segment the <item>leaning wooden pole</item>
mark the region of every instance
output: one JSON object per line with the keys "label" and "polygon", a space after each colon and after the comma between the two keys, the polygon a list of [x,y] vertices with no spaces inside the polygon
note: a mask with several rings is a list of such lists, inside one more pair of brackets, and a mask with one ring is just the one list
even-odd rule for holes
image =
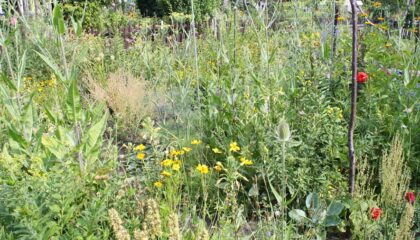
{"label": "leaning wooden pole", "polygon": [[357,101],[357,73],[358,39],[357,35],[358,33],[358,21],[357,11],[356,0],[350,0],[352,12],[352,75],[351,106],[351,110],[348,134],[349,161],[350,168],[349,179],[349,191],[351,195],[353,195],[355,186],[356,162],[355,154],[354,137],[354,132],[356,119]]}

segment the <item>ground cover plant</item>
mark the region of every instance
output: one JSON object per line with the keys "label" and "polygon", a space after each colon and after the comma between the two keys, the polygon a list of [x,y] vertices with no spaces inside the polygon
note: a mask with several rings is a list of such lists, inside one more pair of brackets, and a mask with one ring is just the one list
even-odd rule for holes
{"label": "ground cover plant", "polygon": [[[401,1],[366,1],[353,16],[345,5],[346,1],[291,1],[232,2],[228,1],[160,1],[157,6],[148,1],[72,1],[56,1],[52,5],[39,1],[0,1],[0,177],[0,239],[338,239],[416,239],[420,231],[417,197],[420,180],[420,65],[419,42],[420,15],[417,3]],[[355,122],[353,130],[354,164],[349,164],[349,128]],[[353,165],[355,171],[353,183],[351,175]]]}

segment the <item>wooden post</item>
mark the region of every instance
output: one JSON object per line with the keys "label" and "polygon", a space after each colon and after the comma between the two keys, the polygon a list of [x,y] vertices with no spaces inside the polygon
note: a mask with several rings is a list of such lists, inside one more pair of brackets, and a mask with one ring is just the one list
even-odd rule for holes
{"label": "wooden post", "polygon": [[355,184],[356,164],[355,152],[354,141],[354,132],[356,119],[357,101],[357,67],[358,45],[358,20],[356,0],[351,0],[352,18],[352,82],[351,105],[351,111],[349,127],[348,133],[349,165],[350,169],[349,178],[349,191],[352,196],[354,193]]}

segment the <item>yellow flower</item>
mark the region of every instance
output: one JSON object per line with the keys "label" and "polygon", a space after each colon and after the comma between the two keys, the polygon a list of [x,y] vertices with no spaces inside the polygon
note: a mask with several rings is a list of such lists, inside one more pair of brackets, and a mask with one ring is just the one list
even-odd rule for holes
{"label": "yellow flower", "polygon": [[371,22],[367,21],[365,23],[366,25],[370,25],[374,26],[375,24]]}
{"label": "yellow flower", "polygon": [[419,21],[420,21],[420,17],[415,17],[414,20]]}
{"label": "yellow flower", "polygon": [[137,151],[141,151],[145,150],[145,146],[143,144],[139,144],[139,145],[135,147],[136,152]]}
{"label": "yellow flower", "polygon": [[332,107],[328,106],[327,111],[328,114],[332,114],[334,111],[334,109]]}
{"label": "yellow flower", "polygon": [[166,177],[170,177],[172,174],[169,172],[164,170],[164,171],[161,172],[161,176],[162,175]]}
{"label": "yellow flower", "polygon": [[200,142],[202,141],[195,139],[190,143],[193,145],[198,145],[202,143]]}
{"label": "yellow flower", "polygon": [[180,169],[180,164],[176,163],[178,164],[174,164],[173,163],[172,168],[174,171],[179,171]]}
{"label": "yellow flower", "polygon": [[158,181],[154,183],[154,186],[157,188],[161,188],[163,185],[163,183],[159,181]]}
{"label": "yellow flower", "polygon": [[183,150],[187,153],[191,151],[193,149],[188,147],[183,147]]}
{"label": "yellow flower", "polygon": [[253,161],[250,160],[245,158],[246,157],[241,157],[240,159],[241,165],[249,166],[253,164]]}
{"label": "yellow flower", "polygon": [[215,166],[214,165],[214,169],[218,172],[221,172],[223,168],[223,164],[222,166],[221,162],[217,162]]}
{"label": "yellow flower", "polygon": [[393,46],[392,45],[391,43],[387,43],[386,42],[385,47],[389,48]]}
{"label": "yellow flower", "polygon": [[206,174],[210,171],[209,170],[208,166],[207,166],[203,164],[199,164],[196,168],[201,174]]}
{"label": "yellow flower", "polygon": [[145,156],[145,153],[139,153],[138,152],[137,157],[139,160],[144,160]]}
{"label": "yellow flower", "polygon": [[367,17],[369,15],[366,13],[360,13],[359,15],[363,17]]}
{"label": "yellow flower", "polygon": [[382,6],[382,3],[380,2],[374,2],[373,5],[375,8],[378,8]]}
{"label": "yellow flower", "polygon": [[221,154],[223,152],[221,150],[217,148],[213,148],[212,151],[217,154]]}
{"label": "yellow flower", "polygon": [[386,19],[382,17],[378,17],[377,20],[380,21],[384,21]]}
{"label": "yellow flower", "polygon": [[240,151],[240,147],[238,146],[237,142],[231,142],[230,145],[230,151],[232,152],[236,152]]}
{"label": "yellow flower", "polygon": [[165,166],[166,167],[170,166],[175,162],[171,159],[166,159],[161,162],[161,166]]}
{"label": "yellow flower", "polygon": [[388,29],[388,27],[386,26],[380,26],[381,29],[385,31],[389,30]]}
{"label": "yellow flower", "polygon": [[337,21],[342,21],[346,19],[342,16],[338,16],[337,19]]}

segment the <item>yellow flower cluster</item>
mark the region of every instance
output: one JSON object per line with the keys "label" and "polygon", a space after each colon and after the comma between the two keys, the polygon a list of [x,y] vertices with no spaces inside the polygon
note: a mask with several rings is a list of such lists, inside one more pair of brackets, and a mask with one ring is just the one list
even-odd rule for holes
{"label": "yellow flower cluster", "polygon": [[343,113],[342,109],[341,109],[337,107],[332,107],[328,106],[327,110],[327,114],[331,116],[335,115],[340,121],[344,119]]}
{"label": "yellow flower cluster", "polygon": [[233,152],[238,152],[240,151],[240,147],[238,146],[237,142],[231,142],[230,145],[230,151]]}
{"label": "yellow flower cluster", "polygon": [[241,157],[240,159],[241,165],[249,166],[253,164],[253,161],[250,160],[244,157]]}
{"label": "yellow flower cluster", "polygon": [[209,169],[207,165],[203,164],[198,164],[197,168],[196,166],[197,171],[198,171],[202,174],[207,174],[209,173]]}
{"label": "yellow flower cluster", "polygon": [[342,16],[338,16],[337,19],[337,21],[343,21],[346,19]]}
{"label": "yellow flower cluster", "polygon": [[382,3],[380,2],[374,2],[373,5],[375,8],[378,8],[382,6]]}
{"label": "yellow flower cluster", "polygon": [[146,159],[145,158],[145,154],[144,151],[146,147],[142,144],[139,145],[134,148],[134,150],[139,152],[137,154],[137,159],[142,160]]}

